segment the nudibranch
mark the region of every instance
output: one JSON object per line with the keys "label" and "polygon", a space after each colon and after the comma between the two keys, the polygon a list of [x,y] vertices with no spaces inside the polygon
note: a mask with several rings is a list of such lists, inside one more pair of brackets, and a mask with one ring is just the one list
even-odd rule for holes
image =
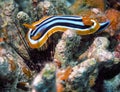
{"label": "nudibranch", "polygon": [[24,24],[25,27],[29,28],[29,30],[27,34],[27,38],[26,36],[29,46],[32,48],[39,48],[44,45],[44,44],[50,36],[54,33],[59,31],[62,32],[66,31],[68,29],[73,29],[77,34],[82,35],[87,35],[103,31],[110,23],[110,21],[105,22],[101,23],[99,23],[94,19],[85,17],[75,16],[51,16],[47,17],[44,17],[38,21],[30,25],[28,24]]}

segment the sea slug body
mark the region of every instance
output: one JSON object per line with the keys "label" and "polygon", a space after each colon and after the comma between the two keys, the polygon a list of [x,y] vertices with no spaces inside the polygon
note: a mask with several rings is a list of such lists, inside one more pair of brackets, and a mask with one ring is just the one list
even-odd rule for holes
{"label": "sea slug body", "polygon": [[82,17],[78,16],[50,16],[48,17],[44,17],[38,21],[34,23],[31,25],[28,24],[24,24],[24,26],[29,28],[30,29],[27,34],[27,38],[26,36],[29,46],[32,48],[39,48],[44,45],[44,44],[51,35],[56,32],[61,31],[59,32],[64,32],[68,29],[72,29],[75,30],[78,35],[87,35],[103,31],[110,23],[110,21],[105,22],[101,23],[98,23],[96,20],[88,18],[88,21],[87,18]]}

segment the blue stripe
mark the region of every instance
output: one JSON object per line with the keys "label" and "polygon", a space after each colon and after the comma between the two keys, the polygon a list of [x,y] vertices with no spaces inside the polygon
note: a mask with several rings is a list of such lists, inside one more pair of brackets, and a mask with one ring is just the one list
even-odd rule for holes
{"label": "blue stripe", "polygon": [[[58,20],[54,20],[56,21],[53,21],[48,24],[44,26],[43,26],[37,30],[36,29],[36,33],[33,35],[31,35],[31,37],[39,33],[40,32],[41,33],[41,37],[49,30],[54,27],[57,26],[61,26],[70,28],[75,29],[82,29],[80,30],[85,29],[90,27],[92,26],[86,26],[81,22],[73,22],[69,20],[66,20],[62,21],[64,20],[59,20],[59,23]],[[82,25],[83,25],[83,26],[82,27]],[[58,31],[59,31],[59,30],[58,29]]]}
{"label": "blue stripe", "polygon": [[36,29],[37,30],[41,27],[44,26],[49,23],[55,20],[64,20],[62,21],[67,20],[80,21],[78,22],[82,21],[82,18],[77,16],[53,16],[45,20],[36,26],[38,27],[33,31],[32,31],[31,35],[34,35],[36,33]]}
{"label": "blue stripe", "polygon": [[106,21],[108,22],[100,23],[100,28],[94,33],[99,33],[103,31],[104,29],[105,31],[105,27],[106,28],[110,25],[110,21]]}
{"label": "blue stripe", "polygon": [[[77,21],[77,22],[76,21],[71,21],[71,20],[56,20],[46,24],[46,25],[37,28],[33,34],[30,35],[33,36],[40,32],[40,33],[43,33],[43,31],[48,30],[51,28],[55,26],[63,26],[63,27],[78,28],[78,29],[85,29],[91,27],[91,26],[85,26],[82,22],[79,22]],[[63,24],[65,24],[63,25]],[[53,25],[55,25],[53,26]],[[49,29],[48,29],[49,28]]]}

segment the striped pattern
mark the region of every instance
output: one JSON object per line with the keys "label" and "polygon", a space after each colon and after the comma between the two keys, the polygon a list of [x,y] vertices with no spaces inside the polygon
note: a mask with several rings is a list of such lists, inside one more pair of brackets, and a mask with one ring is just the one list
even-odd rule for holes
{"label": "striped pattern", "polygon": [[[90,26],[88,26],[84,25],[83,20],[82,22],[82,17],[76,16],[53,16],[49,17],[45,17],[39,21],[36,22],[31,25],[37,27],[34,30],[30,29],[27,35],[27,40],[31,48],[38,48],[40,47],[45,43],[49,36],[50,36],[54,33],[59,31],[63,32],[67,30],[67,29],[71,29],[75,30],[77,34],[82,35],[87,35],[92,34],[96,32],[100,32],[104,29],[109,25],[109,21],[107,22],[101,23],[101,24],[96,21],[92,19],[90,20],[94,23]],[[32,39],[32,37],[37,36],[39,35],[37,34],[42,34],[38,37],[36,38],[38,39]]]}

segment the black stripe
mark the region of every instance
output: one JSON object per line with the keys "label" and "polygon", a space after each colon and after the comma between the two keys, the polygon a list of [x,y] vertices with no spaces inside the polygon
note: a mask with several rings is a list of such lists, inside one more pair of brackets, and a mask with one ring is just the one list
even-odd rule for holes
{"label": "black stripe", "polygon": [[[64,20],[62,21],[66,20],[77,21],[82,22],[82,19],[69,19],[65,18],[67,19],[63,18],[59,18],[59,16],[57,19],[57,17],[52,20],[48,21],[50,22],[44,23],[45,21],[50,19],[54,17],[51,17],[45,20],[36,26],[38,26],[38,27],[35,31],[34,29],[33,34],[34,36],[37,31],[38,30],[39,30],[40,27],[44,26],[53,21],[58,20]],[[60,17],[61,17],[61,16],[60,15]],[[63,17],[63,16],[62,15],[62,17]],[[76,16],[76,18],[77,18],[77,17]],[[79,17],[78,16],[78,18],[79,18]]]}
{"label": "black stripe", "polygon": [[[49,21],[46,23],[42,23],[45,22],[47,20],[49,20],[47,19],[45,20],[36,26],[40,27],[45,25],[55,20],[66,20],[77,21],[82,22],[82,19],[69,19],[65,18],[67,19],[63,18],[55,18],[54,19]],[[49,18],[49,19],[54,18],[52,16],[51,18]],[[40,25],[41,26],[39,26],[39,25]]]}
{"label": "black stripe", "polygon": [[[48,27],[46,27],[43,31],[42,29],[41,36],[41,37],[49,30],[53,27],[56,26],[64,26],[73,28],[84,29],[91,27],[89,26],[83,26],[77,25],[70,23],[65,23],[61,22],[63,23],[60,22],[59,23],[55,23]],[[34,35],[29,36],[32,37]],[[37,40],[40,39],[39,37]]]}
{"label": "black stripe", "polygon": [[[64,17],[69,17],[74,18],[72,17],[79,18],[81,17],[75,16],[52,16],[42,21],[40,24],[36,25],[37,26],[38,26],[44,22],[54,17],[62,17],[60,18]],[[79,20],[82,21],[82,20],[83,19]],[[64,19],[65,18],[63,18],[63,19]],[[77,19],[77,20],[78,20],[79,19]]]}
{"label": "black stripe", "polygon": [[[84,25],[84,26],[73,24],[72,23],[57,22],[51,25],[47,26],[46,25],[44,26],[45,28],[41,30],[40,29],[36,30],[36,32],[33,35],[30,35],[31,37],[35,35],[36,32],[37,32],[38,30],[40,30],[40,32],[42,34],[46,33],[47,30],[51,29],[52,27],[54,27],[54,26],[66,26],[66,27],[71,27],[71,28],[85,29],[91,27],[91,26],[86,26]],[[46,26],[46,27],[45,27]]]}
{"label": "black stripe", "polygon": [[105,22],[107,23],[99,27],[101,28],[97,29],[99,30],[94,33],[98,33],[101,32],[111,23],[107,22]]}

